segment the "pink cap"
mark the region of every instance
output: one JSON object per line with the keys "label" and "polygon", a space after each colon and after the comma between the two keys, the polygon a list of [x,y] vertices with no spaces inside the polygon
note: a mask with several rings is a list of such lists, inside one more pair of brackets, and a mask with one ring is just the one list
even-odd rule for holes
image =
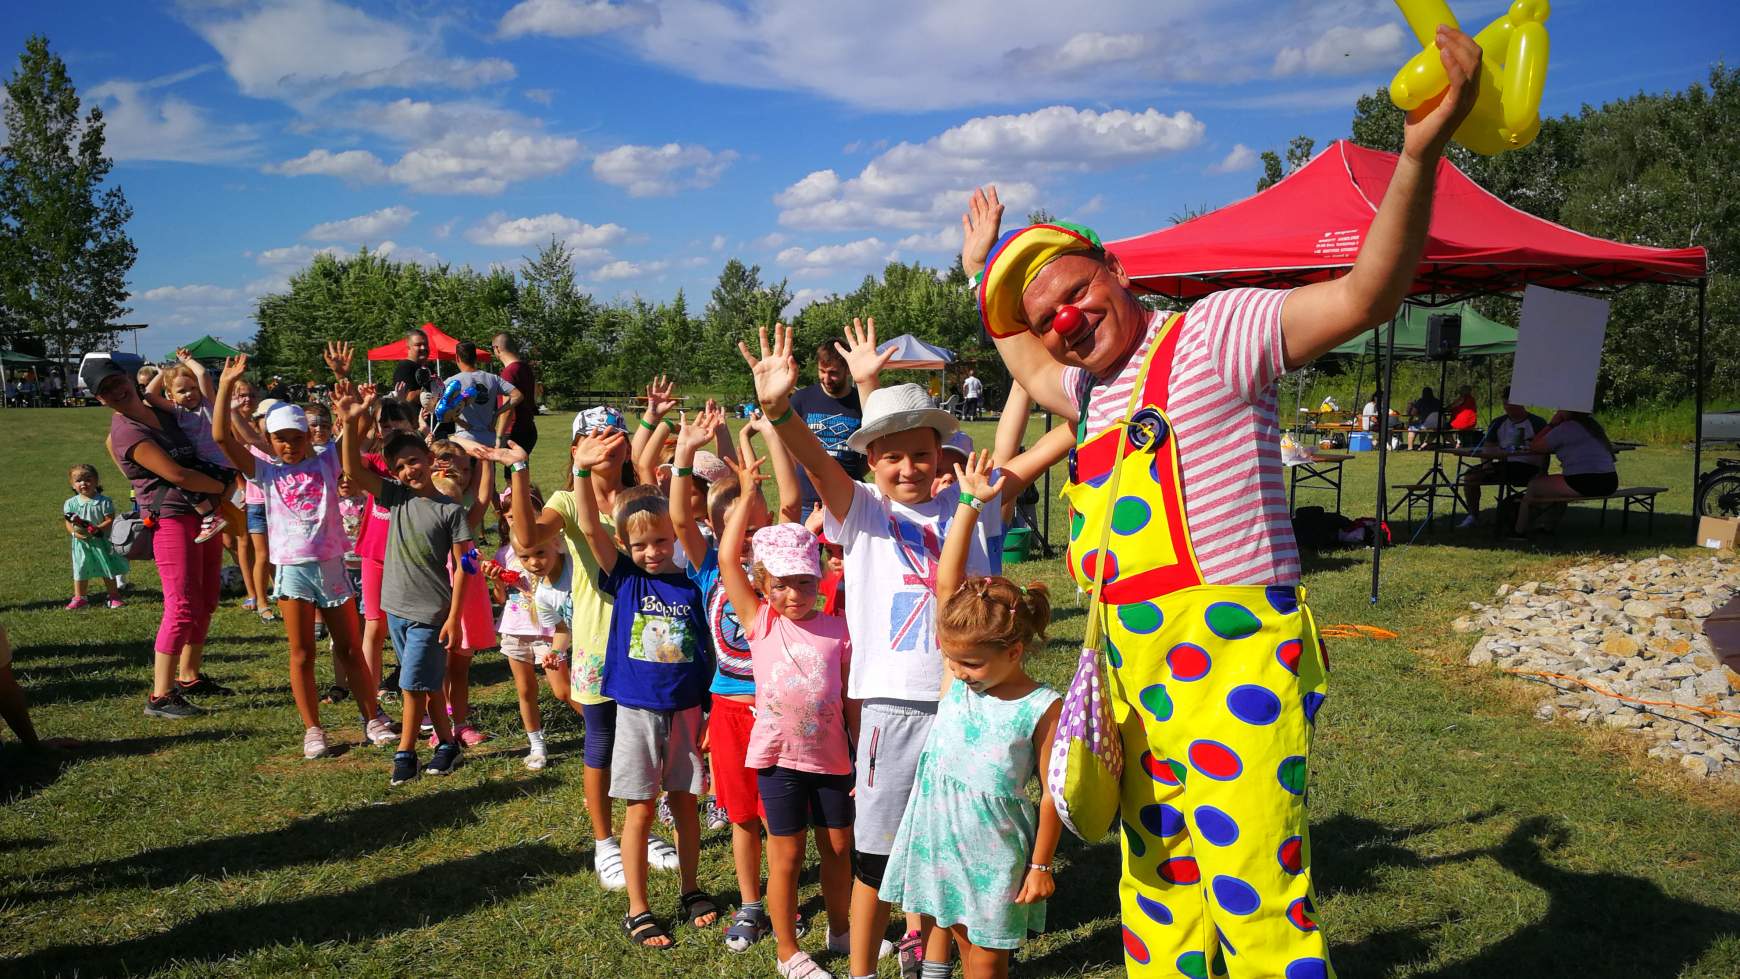
{"label": "pink cap", "polygon": [[821,571],[817,537],[802,525],[794,523],[784,523],[767,526],[755,532],[753,539],[754,557],[770,575],[777,577],[808,576],[820,577]]}

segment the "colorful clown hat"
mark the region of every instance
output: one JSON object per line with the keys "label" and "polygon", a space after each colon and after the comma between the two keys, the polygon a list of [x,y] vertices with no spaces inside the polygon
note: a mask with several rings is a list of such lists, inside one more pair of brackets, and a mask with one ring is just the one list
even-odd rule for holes
{"label": "colorful clown hat", "polygon": [[989,253],[978,292],[978,301],[982,324],[987,333],[995,339],[1004,339],[1026,331],[1022,318],[1021,295],[1045,266],[1062,255],[1087,252],[1103,253],[1104,247],[1098,235],[1087,227],[1066,222],[1032,225],[1011,231],[1002,236]]}

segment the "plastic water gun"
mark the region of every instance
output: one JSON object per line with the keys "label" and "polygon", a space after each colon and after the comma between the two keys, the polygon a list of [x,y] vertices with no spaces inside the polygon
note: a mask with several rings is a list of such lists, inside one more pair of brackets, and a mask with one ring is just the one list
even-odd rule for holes
{"label": "plastic water gun", "polygon": [[479,571],[481,560],[478,550],[474,546],[461,556],[460,562],[462,570],[467,574],[474,575]]}
{"label": "plastic water gun", "polygon": [[441,396],[435,408],[435,417],[437,421],[443,419],[465,401],[472,399],[477,394],[476,386],[463,388],[459,380],[455,378],[448,381]]}
{"label": "plastic water gun", "polygon": [[530,580],[529,576],[519,571],[503,567],[499,573],[499,579],[506,587],[519,589],[529,584]]}
{"label": "plastic water gun", "polygon": [[[1548,65],[1549,38],[1545,23],[1551,14],[1549,0],[1515,0],[1504,14],[1472,38],[1481,47],[1483,64],[1474,108],[1453,135],[1455,140],[1474,152],[1488,156],[1528,146],[1540,131],[1539,109]],[[1396,73],[1389,87],[1392,103],[1409,113],[1442,94],[1450,84],[1435,41],[1438,24],[1460,27],[1445,0],[1395,0],[1423,48]]]}

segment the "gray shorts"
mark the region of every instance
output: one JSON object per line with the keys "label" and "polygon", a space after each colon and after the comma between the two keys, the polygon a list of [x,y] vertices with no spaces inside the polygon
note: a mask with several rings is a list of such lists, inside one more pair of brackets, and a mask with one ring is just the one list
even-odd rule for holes
{"label": "gray shorts", "polygon": [[937,712],[937,703],[870,699],[862,704],[856,763],[854,848],[866,854],[890,855],[915,779],[919,761]]}
{"label": "gray shorts", "polygon": [[610,773],[609,795],[614,799],[637,801],[655,799],[661,791],[700,794],[702,790],[704,765],[698,746],[704,721],[700,706],[678,711],[656,711],[618,705]]}

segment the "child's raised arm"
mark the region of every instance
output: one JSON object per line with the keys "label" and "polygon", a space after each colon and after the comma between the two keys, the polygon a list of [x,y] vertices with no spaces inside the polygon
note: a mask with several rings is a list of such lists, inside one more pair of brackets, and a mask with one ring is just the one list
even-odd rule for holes
{"label": "child's raised arm", "polygon": [[589,434],[576,445],[573,459],[575,471],[573,496],[576,502],[577,523],[602,572],[609,575],[614,569],[620,553],[610,532],[604,527],[599,515],[596,499],[589,484],[591,468],[608,464],[610,453],[618,447],[625,436],[619,432],[613,431],[607,434]]}
{"label": "child's raised arm", "polygon": [[1030,416],[1031,400],[1019,383],[1012,380],[998,423],[993,444],[993,462],[998,466],[1004,466],[1019,454]]}
{"label": "child's raised arm", "polygon": [[751,354],[746,344],[739,342],[739,351],[752,371],[758,399],[775,432],[799,463],[808,471],[825,507],[839,521],[847,518],[854,496],[854,481],[827,451],[813,432],[801,422],[794,423],[795,414],[789,400],[799,378],[796,363],[792,355],[793,329],[776,323],[771,345],[766,328],[760,330],[760,358]]}
{"label": "child's raised arm", "polygon": [[[367,423],[369,409],[375,401],[376,391],[374,385],[365,385],[359,391],[345,378],[334,383],[332,409],[336,422],[347,434],[340,441],[341,459],[345,476],[359,489],[371,495],[379,496],[383,484],[381,478],[363,462],[361,448],[364,429]],[[220,401],[220,412],[228,404],[226,398]]]}
{"label": "child's raised arm", "polygon": [[213,408],[213,437],[235,469],[247,478],[255,474],[255,459],[238,437],[232,415],[231,397],[235,384],[246,370],[248,358],[246,354],[226,358]]}
{"label": "child's raised arm", "polygon": [[669,427],[666,417],[675,405],[674,382],[661,375],[650,382],[646,390],[646,407],[630,441],[630,458],[639,479],[649,485],[656,483],[657,458]]}
{"label": "child's raised arm", "polygon": [[215,398],[215,389],[209,373],[201,362],[192,356],[186,348],[181,348],[176,351],[177,360],[194,376],[203,398],[209,403]]}
{"label": "child's raised arm", "polygon": [[757,410],[739,432],[739,452],[742,459],[754,458],[750,440],[755,433],[763,434],[768,459],[772,467],[778,496],[777,522],[802,523],[804,519],[800,486],[795,465],[790,454],[763,412]]}
{"label": "child's raised arm", "polygon": [[[750,508],[745,502],[740,502],[731,512],[725,528],[720,529],[718,536],[720,580],[741,624],[746,634],[759,614],[761,600],[742,565],[743,538],[748,527]],[[746,457],[747,461],[725,460],[737,477],[741,491],[740,501],[747,501],[751,494],[760,494],[758,470],[765,460]]]}
{"label": "child's raised arm", "polygon": [[896,351],[891,347],[888,351],[879,353],[875,321],[873,317],[861,321],[856,317],[845,331],[847,342],[844,346],[837,342],[833,346],[844,357],[862,402],[879,387],[879,375]]}
{"label": "child's raised arm", "polygon": [[701,413],[692,425],[681,415],[673,461],[673,471],[670,489],[670,510],[674,527],[691,569],[698,571],[706,556],[707,544],[700,530],[698,516],[691,511],[689,488],[693,479],[692,467],[696,451],[714,438],[713,425],[722,422],[722,414],[710,409]]}
{"label": "child's raised arm", "polygon": [[976,451],[969,457],[965,466],[957,464],[955,468],[960,501],[949,527],[940,558],[935,592],[938,610],[945,604],[966,580],[966,566],[980,511],[987,501],[995,501],[1004,490],[1005,479],[1000,472],[994,481],[989,478],[993,470],[989,451]]}
{"label": "child's raised arm", "polygon": [[165,396],[163,392],[166,385],[165,371],[158,370],[144,388],[143,397],[146,402],[152,406],[161,410],[170,411],[175,410],[176,406]]}

